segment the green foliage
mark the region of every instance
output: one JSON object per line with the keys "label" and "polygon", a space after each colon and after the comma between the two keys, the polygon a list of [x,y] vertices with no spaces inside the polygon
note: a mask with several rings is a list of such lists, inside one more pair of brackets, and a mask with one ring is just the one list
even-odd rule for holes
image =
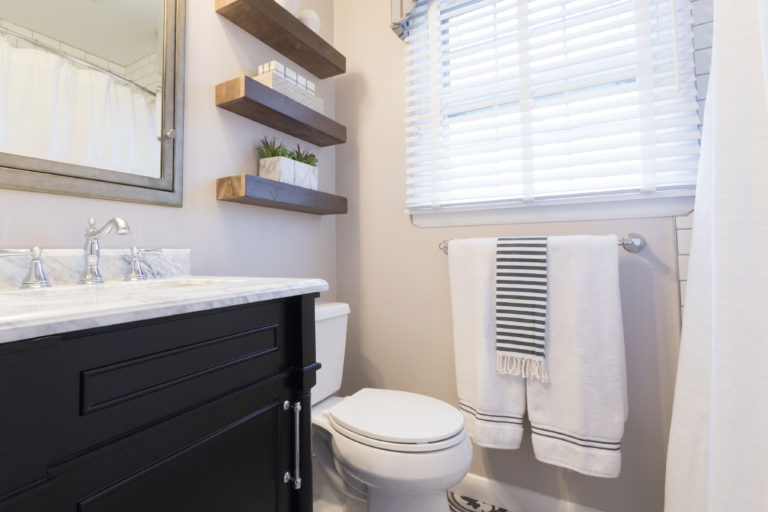
{"label": "green foliage", "polygon": [[312,166],[317,166],[318,162],[316,155],[307,151],[302,150],[299,144],[297,144],[296,149],[292,150],[288,153],[288,157],[300,162],[302,162]]}
{"label": "green foliage", "polygon": [[318,162],[317,158],[314,154],[302,149],[298,143],[294,150],[288,150],[283,143],[277,143],[276,138],[265,136],[260,139],[260,146],[258,149],[258,154],[260,158],[280,157],[286,157],[313,166],[317,166]]}
{"label": "green foliage", "polygon": [[261,145],[258,149],[258,154],[260,158],[281,157],[289,157],[289,151],[282,142],[279,145],[274,137],[263,136],[260,140]]}

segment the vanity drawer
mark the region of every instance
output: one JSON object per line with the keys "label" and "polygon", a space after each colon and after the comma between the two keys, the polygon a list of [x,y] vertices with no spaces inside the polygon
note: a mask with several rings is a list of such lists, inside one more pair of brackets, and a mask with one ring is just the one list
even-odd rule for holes
{"label": "vanity drawer", "polygon": [[229,372],[234,371],[242,364],[255,371],[250,376],[265,372],[278,370],[282,363],[279,356],[280,325],[276,320],[252,326],[242,326],[242,330],[214,338],[189,343],[181,346],[117,361],[98,367],[81,370],[80,389],[80,411],[82,416],[113,407],[119,407],[132,400],[142,400],[175,387],[183,388],[194,380],[220,372],[231,382]]}
{"label": "vanity drawer", "polygon": [[278,373],[288,365],[288,355],[285,349],[285,304],[280,301],[212,312],[146,325],[140,325],[68,339],[63,341],[73,359],[66,385],[72,392],[69,398],[68,414],[73,426],[82,436],[93,439],[94,435],[108,439],[235,391]]}

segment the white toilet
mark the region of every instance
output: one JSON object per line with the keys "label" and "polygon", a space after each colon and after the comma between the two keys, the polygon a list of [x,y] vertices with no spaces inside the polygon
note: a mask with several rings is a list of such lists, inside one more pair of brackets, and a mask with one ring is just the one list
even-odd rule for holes
{"label": "white toilet", "polygon": [[317,375],[317,383],[312,392],[314,512],[448,512],[446,491],[463,479],[468,471],[472,456],[472,448],[460,411],[445,402],[419,394],[381,389],[363,389],[346,398],[333,396],[341,384],[349,305],[341,303],[326,303],[315,306],[317,359],[322,366]]}

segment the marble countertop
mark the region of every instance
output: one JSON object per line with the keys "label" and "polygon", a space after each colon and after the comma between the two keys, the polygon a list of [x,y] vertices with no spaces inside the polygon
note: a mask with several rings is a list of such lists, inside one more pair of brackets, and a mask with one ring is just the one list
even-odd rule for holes
{"label": "marble countertop", "polygon": [[91,286],[74,285],[35,290],[17,290],[0,292],[0,343],[15,341],[86,329],[261,301],[328,290],[328,283],[320,279],[185,276],[136,282],[114,282]]}

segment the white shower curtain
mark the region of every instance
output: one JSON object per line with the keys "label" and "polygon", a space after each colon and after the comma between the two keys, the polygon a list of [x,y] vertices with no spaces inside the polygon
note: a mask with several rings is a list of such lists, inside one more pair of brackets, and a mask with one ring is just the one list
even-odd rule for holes
{"label": "white shower curtain", "polygon": [[160,177],[160,147],[155,108],[155,96],[120,82],[97,70],[79,66],[61,56],[36,48],[21,48],[13,46],[4,35],[0,35],[0,152],[9,153],[153,177]]}
{"label": "white shower curtain", "polygon": [[682,338],[667,463],[665,512],[768,511],[768,130],[758,0],[715,0],[713,59],[704,122]]}

